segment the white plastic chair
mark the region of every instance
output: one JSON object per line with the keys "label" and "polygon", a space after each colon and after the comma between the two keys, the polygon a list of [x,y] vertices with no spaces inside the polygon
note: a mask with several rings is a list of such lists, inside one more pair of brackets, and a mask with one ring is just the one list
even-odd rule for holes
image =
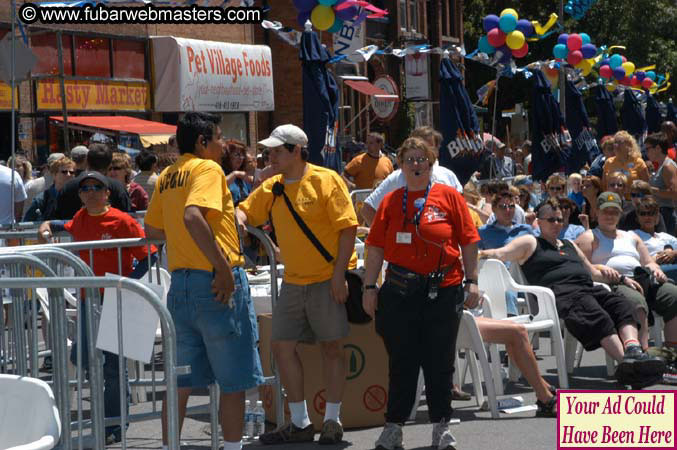
{"label": "white plastic chair", "polygon": [[[550,289],[539,286],[528,286],[519,284],[515,282],[502,262],[494,259],[488,259],[481,264],[479,278],[479,289],[492,300],[484,308],[484,316],[500,320],[508,320],[524,325],[528,333],[532,333],[546,331],[550,331],[551,346],[557,362],[558,374],[560,389],[568,389],[568,379],[566,368],[564,347],[554,294]],[[538,311],[536,315],[521,315],[508,318],[506,309],[505,296],[506,291],[524,292],[534,294],[538,305]],[[503,387],[500,375],[500,361],[496,347],[491,345],[492,369],[498,395],[502,395]]]}
{"label": "white plastic chair", "polygon": [[13,375],[0,374],[0,429],[0,448],[11,450],[47,450],[55,447],[59,441],[61,434],[61,426],[59,412],[51,389],[48,384],[38,379]]}

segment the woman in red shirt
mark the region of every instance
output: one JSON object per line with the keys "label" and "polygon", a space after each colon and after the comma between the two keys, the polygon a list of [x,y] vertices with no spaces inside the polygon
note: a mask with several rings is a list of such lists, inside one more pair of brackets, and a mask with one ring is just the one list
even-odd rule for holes
{"label": "woman in red shirt", "polygon": [[[479,302],[477,283],[477,244],[479,237],[463,197],[454,189],[445,185],[431,183],[431,173],[436,157],[432,149],[419,138],[408,138],[398,150],[398,161],[408,185],[387,195],[380,205],[369,233],[363,301],[365,311],[375,318],[377,331],[383,338],[389,357],[390,375],[386,424],[376,444],[377,449],[390,449],[402,446],[402,424],[406,421],[415,399],[419,368],[423,368],[426,381],[426,395],[430,419],[433,424],[433,448],[452,449],[456,442],[450,431],[452,376],[454,368],[455,344],[464,304],[473,309]],[[378,289],[375,284],[384,259],[389,263],[384,284]]]}

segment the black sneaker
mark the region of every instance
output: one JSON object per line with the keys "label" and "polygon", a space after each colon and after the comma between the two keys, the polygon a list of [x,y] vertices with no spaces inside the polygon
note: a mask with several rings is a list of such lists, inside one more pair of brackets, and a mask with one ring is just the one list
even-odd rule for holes
{"label": "black sneaker", "polygon": [[622,384],[630,385],[643,384],[646,379],[651,379],[658,375],[662,375],[666,367],[665,361],[661,358],[656,356],[652,356],[645,352],[638,346],[631,346],[626,351],[622,362],[619,363],[615,375],[618,381]]}
{"label": "black sneaker", "polygon": [[299,428],[290,422],[275,430],[261,435],[259,437],[259,441],[263,444],[268,445],[272,445],[290,443],[310,442],[314,441],[315,430],[312,423],[304,428]]}
{"label": "black sneaker", "polygon": [[673,385],[677,385],[677,366],[674,364],[668,364],[665,371],[663,375],[663,383],[666,384]]}
{"label": "black sneaker", "polygon": [[557,399],[556,394],[548,400],[548,401],[544,403],[537,399],[536,405],[537,403],[537,408],[536,417],[556,418],[557,414]]}

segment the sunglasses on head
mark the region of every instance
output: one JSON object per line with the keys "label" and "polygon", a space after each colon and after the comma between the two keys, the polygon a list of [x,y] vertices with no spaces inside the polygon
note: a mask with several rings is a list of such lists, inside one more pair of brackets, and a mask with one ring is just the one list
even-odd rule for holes
{"label": "sunglasses on head", "polygon": [[563,218],[551,217],[549,218],[543,218],[538,220],[542,221],[546,221],[550,223],[556,223],[561,224],[565,221],[564,220]]}
{"label": "sunglasses on head", "polygon": [[515,204],[500,204],[502,205],[497,205],[497,208],[504,210],[514,209],[515,208]]}
{"label": "sunglasses on head", "polygon": [[99,192],[105,189],[106,188],[102,185],[98,184],[94,185],[90,185],[82,186],[79,189],[80,192]]}

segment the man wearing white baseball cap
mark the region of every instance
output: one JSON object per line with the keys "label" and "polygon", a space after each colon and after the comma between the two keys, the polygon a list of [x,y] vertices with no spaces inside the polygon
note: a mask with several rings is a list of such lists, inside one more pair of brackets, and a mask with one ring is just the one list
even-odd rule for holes
{"label": "man wearing white baseball cap", "polygon": [[285,266],[284,278],[272,318],[272,346],[274,358],[287,393],[291,415],[291,423],[281,426],[276,430],[260,436],[260,442],[267,444],[297,443],[314,440],[314,428],[309,418],[303,390],[303,367],[296,349],[298,342],[313,343],[319,340],[323,357],[326,404],[324,422],[319,440],[320,444],[335,444],[342,440],[343,430],[339,417],[345,382],[344,354],[341,339],[347,337],[349,330],[345,305],[349,293],[345,277],[346,269],[355,267],[357,260],[354,249],[357,220],[346,185],[337,173],[329,169],[308,163],[307,136],[301,129],[293,125],[283,125],[276,128],[268,138],[258,143],[270,149],[270,162],[277,175],[267,179],[238,205],[237,214],[239,222],[259,226],[271,219]]}

